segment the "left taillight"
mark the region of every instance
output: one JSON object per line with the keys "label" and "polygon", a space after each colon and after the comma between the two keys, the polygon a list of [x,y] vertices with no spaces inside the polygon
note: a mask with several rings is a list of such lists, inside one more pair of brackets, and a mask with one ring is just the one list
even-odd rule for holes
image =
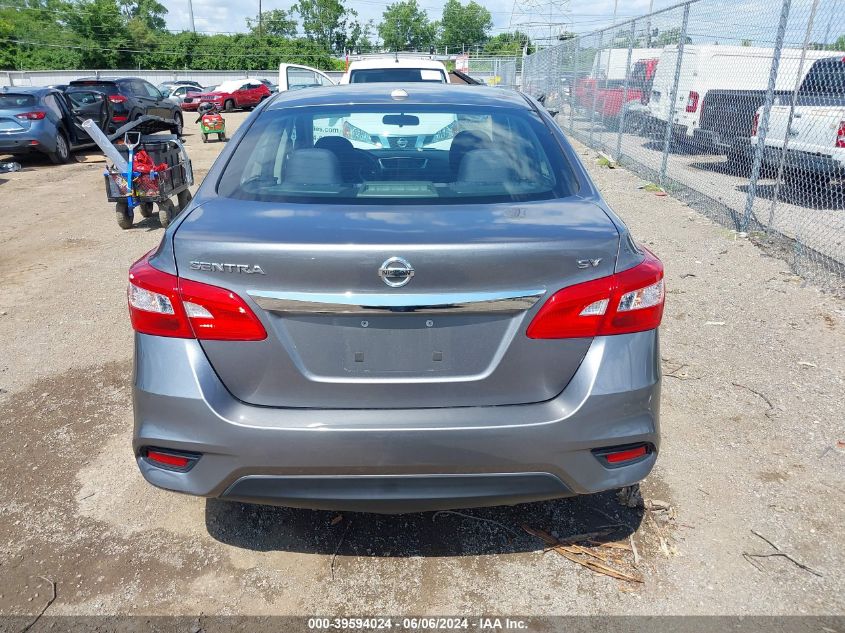
{"label": "left taillight", "polygon": [[699,93],[694,91],[690,91],[688,95],[688,100],[686,106],[686,112],[691,113],[697,111],[699,99]]}
{"label": "left taillight", "polygon": [[835,148],[845,148],[845,120],[840,121],[837,131],[837,136],[835,144]]}
{"label": "left taillight", "polygon": [[128,293],[129,310],[133,329],[139,333],[178,338],[196,338],[202,340],[256,341],[267,337],[264,327],[246,303],[235,293],[226,289],[181,278],[159,270],[150,265],[148,254],[130,267]]}
{"label": "left taillight", "polygon": [[751,136],[757,136],[759,125],[759,113],[754,112],[756,113],[753,115],[751,132]]}
{"label": "left taillight", "polygon": [[662,319],[665,298],[663,264],[649,251],[644,249],[645,256],[642,262],[632,268],[613,275],[570,286],[559,291],[547,300],[530,324],[526,333],[529,338],[540,339],[578,338],[639,332],[658,328]]}
{"label": "left taillight", "polygon": [[46,116],[46,111],[29,111],[31,112],[22,113],[15,115],[17,119],[26,120],[43,120]]}

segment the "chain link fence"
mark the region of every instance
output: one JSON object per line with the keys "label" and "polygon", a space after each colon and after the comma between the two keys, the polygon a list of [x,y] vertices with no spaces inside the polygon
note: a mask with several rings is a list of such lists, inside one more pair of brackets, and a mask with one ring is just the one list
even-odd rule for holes
{"label": "chain link fence", "polygon": [[492,86],[514,88],[518,86],[517,68],[518,58],[514,57],[469,57],[468,62],[468,74],[472,77]]}
{"label": "chain link fence", "polygon": [[523,59],[522,88],[543,101],[567,133],[719,221],[786,256],[798,273],[837,293],[845,290],[845,0],[778,0],[765,4],[755,0],[692,0],[540,51]]}

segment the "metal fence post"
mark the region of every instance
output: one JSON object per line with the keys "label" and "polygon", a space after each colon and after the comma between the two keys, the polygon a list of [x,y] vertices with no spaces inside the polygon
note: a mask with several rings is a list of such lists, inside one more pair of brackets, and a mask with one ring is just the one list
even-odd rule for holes
{"label": "metal fence post", "polygon": [[742,231],[747,231],[753,211],[753,206],[756,195],[757,183],[760,174],[770,114],[783,44],[792,0],[783,0],[782,8],[773,57],[763,109],[763,114],[760,121],[750,180],[747,195],[744,213],[738,223],[737,230]]}
{"label": "metal fence post", "polygon": [[790,101],[790,109],[787,121],[786,132],[777,171],[774,194],[771,201],[770,209],[766,226],[767,230],[771,230],[774,219],[775,210],[779,197],[784,171],[786,155],[790,137],[789,131],[793,125],[798,94],[803,78],[803,71],[806,60],[806,55],[809,45],[819,1],[814,0],[811,8],[802,48],[798,70]]}
{"label": "metal fence post", "polygon": [[579,65],[581,46],[581,37],[575,38],[575,45],[570,54],[571,61],[569,78],[568,82],[569,104],[569,130],[571,134],[574,129],[574,91],[577,75],[577,69]]}
{"label": "metal fence post", "polygon": [[670,104],[664,137],[663,149],[659,179],[659,184],[665,187],[669,149],[671,141],[676,103],[685,42],[688,25],[690,9],[690,3],[686,3],[684,9],[681,30],[677,47],[677,57],[674,72],[674,80],[672,88],[670,92]]}
{"label": "metal fence post", "polygon": [[631,68],[632,54],[635,36],[636,20],[632,20],[631,31],[629,37],[629,44],[627,53],[626,70],[623,87],[622,100],[618,124],[618,134],[614,159],[618,162],[621,157],[622,145],[622,138],[624,129],[629,83]]}
{"label": "metal fence post", "polygon": [[[593,137],[595,121],[595,112],[597,103],[598,85],[598,80],[594,77],[592,87],[593,94],[592,97],[592,106],[590,116],[590,120],[589,139],[588,146],[593,147]],[[597,51],[598,56],[593,65],[596,70],[600,67],[603,38],[603,31],[599,31]],[[610,51],[608,51],[608,55],[610,56]]]}

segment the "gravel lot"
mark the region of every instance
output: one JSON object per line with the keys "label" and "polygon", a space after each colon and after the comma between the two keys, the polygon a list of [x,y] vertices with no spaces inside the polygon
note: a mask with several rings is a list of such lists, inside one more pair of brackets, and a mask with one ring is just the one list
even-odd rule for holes
{"label": "gravel lot", "polygon": [[[643,497],[672,504],[670,513],[624,508],[614,494],[467,513],[499,524],[449,514],[388,517],[346,513],[337,523],[334,514],[232,504],[181,496],[151,488],[139,475],[130,450],[132,337],[125,306],[126,271],[131,262],[159,241],[163,232],[154,218],[122,232],[104,195],[101,162],[79,162],[57,167],[40,160],[26,161],[24,171],[0,177],[0,428],[5,457],[0,464],[0,614],[38,614],[52,595],[48,579],[56,582],[57,596],[47,615],[78,614],[644,614],[845,614],[843,526],[845,522],[845,453],[836,443],[845,440],[845,302],[807,285],[778,260],[675,200],[637,189],[639,179],[624,170],[599,168],[593,152],[578,146],[608,201],[666,265],[668,293],[663,329],[663,450],[654,473],[642,487]],[[621,523],[613,537],[637,543],[643,583],[627,583],[591,572],[551,552],[521,530],[523,524],[565,536],[610,523]],[[196,132],[186,138],[198,178],[202,178],[222,145],[202,144]],[[742,554],[774,551],[753,530],[820,574],[816,576],[780,556],[747,561]],[[233,113],[226,120],[232,131],[245,115]]]}

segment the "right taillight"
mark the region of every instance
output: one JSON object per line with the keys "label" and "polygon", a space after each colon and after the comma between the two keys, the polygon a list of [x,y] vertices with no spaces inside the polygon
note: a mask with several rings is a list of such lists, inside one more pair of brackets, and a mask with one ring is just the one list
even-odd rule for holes
{"label": "right taillight", "polygon": [[256,341],[266,339],[266,330],[246,303],[234,292],[216,286],[183,279],[157,269],[149,265],[149,253],[130,267],[128,294],[129,311],[133,329],[139,333],[170,337],[210,340]]}
{"label": "right taillight", "polygon": [[756,136],[758,131],[759,123],[759,113],[755,113],[753,116],[751,132],[751,136]]}
{"label": "right taillight", "polygon": [[835,145],[836,148],[845,148],[845,120],[840,121],[837,131],[837,135]]}
{"label": "right taillight", "polygon": [[635,267],[610,276],[574,285],[559,291],[546,301],[529,326],[526,333],[529,338],[540,339],[578,338],[639,332],[657,328],[661,323],[665,297],[663,278],[663,266],[659,259],[646,249],[644,260]]}

